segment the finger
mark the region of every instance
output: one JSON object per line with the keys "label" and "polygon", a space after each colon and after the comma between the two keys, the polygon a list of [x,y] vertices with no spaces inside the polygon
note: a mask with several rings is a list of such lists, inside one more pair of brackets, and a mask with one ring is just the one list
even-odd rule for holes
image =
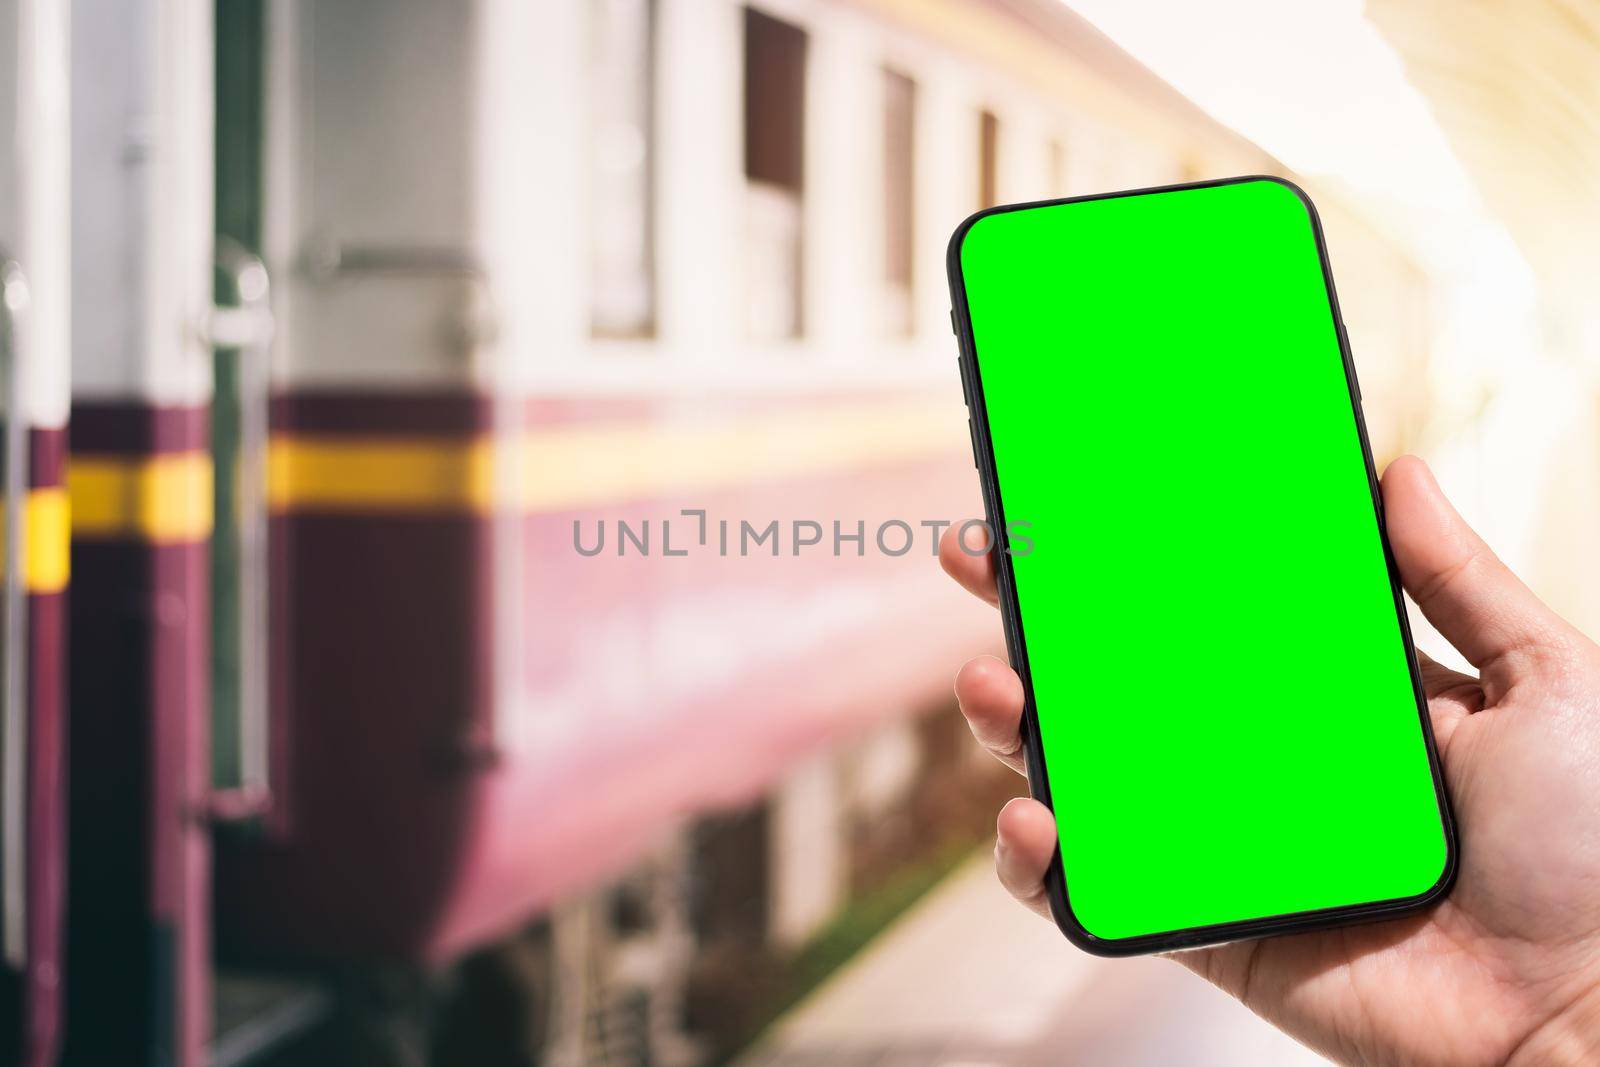
{"label": "finger", "polygon": [[1004,888],[1019,901],[1042,916],[1050,917],[1044,878],[1056,848],[1055,821],[1049,810],[1037,801],[1019,797],[1007,803],[997,819],[998,838],[995,853],[997,875]]}
{"label": "finger", "polygon": [[1508,684],[1520,668],[1549,654],[1562,652],[1570,643],[1570,631],[1496,556],[1450,505],[1426,465],[1414,456],[1403,456],[1389,465],[1382,480],[1386,527],[1403,584],[1433,626],[1494,684]]}
{"label": "finger", "polygon": [[956,677],[955,690],[959,706],[975,738],[992,754],[1014,770],[1025,774],[1020,733],[1020,724],[1024,700],[1023,688],[1019,677],[1006,663],[992,656],[982,656],[965,663]]}
{"label": "finger", "polygon": [[1417,654],[1425,694],[1431,703],[1444,702],[1458,704],[1463,712],[1470,713],[1482,710],[1484,699],[1481,683],[1478,679],[1439,664],[1424,653],[1418,650]]}
{"label": "finger", "polygon": [[1417,654],[1435,740],[1441,754],[1445,752],[1458,725],[1470,715],[1482,710],[1485,705],[1485,696],[1480,680],[1438,664],[1419,650]]}
{"label": "finger", "polygon": [[992,605],[999,604],[992,558],[987,547],[985,529],[974,523],[961,523],[946,529],[940,539],[939,556],[943,569],[967,590]]}

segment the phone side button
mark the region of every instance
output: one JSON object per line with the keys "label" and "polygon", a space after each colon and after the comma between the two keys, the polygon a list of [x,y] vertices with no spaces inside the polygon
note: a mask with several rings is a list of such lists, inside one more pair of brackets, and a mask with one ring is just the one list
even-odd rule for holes
{"label": "phone side button", "polygon": [[1358,403],[1361,398],[1361,393],[1347,331],[1341,319],[1337,324],[1338,335],[1346,360],[1353,396]]}
{"label": "phone side button", "polygon": [[1030,788],[1030,792],[1036,799],[1040,796],[1044,779],[1037,764],[1034,746],[1025,743],[1022,747],[1024,756],[1024,769]]}

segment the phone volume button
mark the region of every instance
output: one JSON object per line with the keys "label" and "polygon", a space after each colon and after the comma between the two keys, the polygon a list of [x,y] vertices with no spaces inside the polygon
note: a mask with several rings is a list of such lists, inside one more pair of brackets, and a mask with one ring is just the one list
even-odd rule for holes
{"label": "phone volume button", "polygon": [[1352,393],[1357,403],[1361,400],[1361,393],[1347,330],[1341,319],[1337,324],[1337,331],[1348,373]]}
{"label": "phone volume button", "polygon": [[1028,781],[1031,794],[1037,798],[1043,790],[1044,778],[1037,764],[1034,746],[1030,744],[1024,743],[1023,748],[1025,774]]}

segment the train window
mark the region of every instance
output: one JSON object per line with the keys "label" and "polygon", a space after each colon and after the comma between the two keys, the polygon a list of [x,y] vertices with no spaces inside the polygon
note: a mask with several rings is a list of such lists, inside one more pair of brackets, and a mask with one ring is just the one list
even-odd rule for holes
{"label": "train window", "polygon": [[985,110],[980,113],[979,134],[979,171],[978,175],[979,209],[990,207],[998,203],[998,179],[999,119],[993,112]]}
{"label": "train window", "polygon": [[802,329],[802,206],[804,179],[804,106],[807,35],[799,28],[746,7],[744,16],[744,159],[746,182],[746,329],[753,340],[773,340],[798,337]]}
{"label": "train window", "polygon": [[885,113],[884,204],[885,236],[885,321],[887,332],[894,336],[908,336],[914,331],[913,284],[915,198],[914,141],[916,86],[911,78],[887,68],[884,72]]}
{"label": "train window", "polygon": [[598,337],[641,337],[654,333],[656,308],[653,190],[654,143],[653,86],[654,0],[599,0],[591,6],[591,183],[591,332]]}

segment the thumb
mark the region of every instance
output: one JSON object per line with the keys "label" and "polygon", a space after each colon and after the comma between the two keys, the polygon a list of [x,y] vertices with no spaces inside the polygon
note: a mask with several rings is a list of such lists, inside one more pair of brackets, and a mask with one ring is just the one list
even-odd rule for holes
{"label": "thumb", "polygon": [[1507,685],[1531,662],[1554,655],[1569,647],[1575,632],[1535,596],[1488,547],[1448,502],[1426,464],[1415,456],[1401,456],[1388,466],[1381,479],[1386,528],[1403,585],[1431,624],[1484,675],[1485,683],[1499,682]]}

